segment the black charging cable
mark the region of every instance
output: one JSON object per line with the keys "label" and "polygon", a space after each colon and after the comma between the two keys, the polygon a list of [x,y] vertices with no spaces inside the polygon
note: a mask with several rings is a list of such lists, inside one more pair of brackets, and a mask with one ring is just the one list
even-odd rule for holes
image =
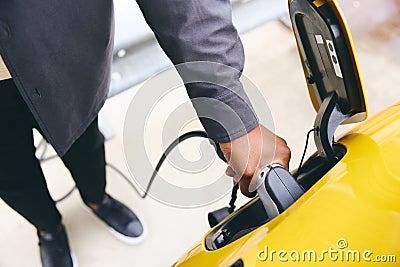
{"label": "black charging cable", "polygon": [[[132,189],[136,191],[136,192],[141,198],[145,198],[145,196],[142,196],[140,192],[137,188],[132,182],[120,169],[113,165],[107,162],[106,165],[108,167],[113,170],[117,173],[129,184]],[[66,199],[74,193],[75,189],[77,189],[76,185],[75,187],[74,185],[67,193],[58,199],[54,200],[55,203],[57,203],[61,202]],[[56,156],[52,157],[46,158],[43,160],[48,160],[58,157]]]}
{"label": "black charging cable", "polygon": [[[120,169],[113,165],[107,162],[105,165],[114,171],[126,181],[129,185],[142,199],[146,198],[157,175],[157,174],[165,161],[167,157],[177,145],[186,140],[190,138],[199,137],[209,139],[205,131],[191,131],[184,134],[175,139],[167,148],[161,156],[150,178],[149,182],[146,187],[144,194],[141,194],[140,190],[136,187],[129,177],[124,174]],[[45,139],[42,139],[36,148],[36,150],[44,146],[43,150],[38,158],[41,163],[57,158],[57,155],[53,155],[48,157],[44,157],[47,150],[47,145]],[[230,209],[233,211],[235,208],[235,202],[237,198],[238,184],[235,184],[232,190],[231,199],[229,203]],[[73,194],[74,190],[77,189],[74,185],[67,193],[55,201],[57,203],[61,202],[66,199]]]}
{"label": "black charging cable", "polygon": [[153,172],[145,191],[143,196],[140,197],[144,199],[147,195],[154,181],[159,170],[166,159],[169,153],[180,143],[190,138],[198,137],[207,138],[208,140],[208,136],[206,132],[202,131],[192,131],[182,135],[177,138],[170,144],[162,155],[157,164]]}
{"label": "black charging cable", "polygon": [[295,175],[295,179],[296,178],[299,176],[302,165],[304,160],[308,145],[309,140],[311,133],[318,130],[318,128],[314,128],[310,129],[307,133],[305,145],[302,156],[300,161],[299,166]]}
{"label": "black charging cable", "polygon": [[[157,175],[164,162],[169,154],[177,145],[186,140],[190,138],[199,137],[209,139],[206,132],[202,131],[191,131],[180,136],[173,141],[167,148],[161,156],[151,176],[146,188],[144,194],[141,194],[140,190],[135,186],[128,176],[125,175],[120,169],[113,165],[107,162],[106,165],[107,166],[121,176],[130,186],[142,199],[146,198]],[[45,139],[42,139],[36,148],[37,150],[43,146],[44,146],[43,150],[38,160],[42,163],[52,159],[57,158],[57,155],[53,155],[48,157],[44,157],[47,150],[47,145]],[[231,213],[236,209],[235,203],[237,199],[237,193],[239,189],[239,183],[234,183],[231,194],[231,198],[229,204],[229,213]],[[317,130],[317,128],[312,128],[307,133],[305,146],[303,152],[298,169],[297,168],[296,179],[299,174],[304,160],[308,145],[310,135],[312,132]],[[73,186],[66,194],[55,201],[57,203],[61,202],[69,197],[73,193],[77,186]]]}
{"label": "black charging cable", "polygon": [[231,195],[231,199],[229,203],[229,204],[228,212],[232,214],[235,209],[236,208],[235,203],[237,199],[237,194],[239,187],[239,183],[234,183],[234,185],[232,189]]}

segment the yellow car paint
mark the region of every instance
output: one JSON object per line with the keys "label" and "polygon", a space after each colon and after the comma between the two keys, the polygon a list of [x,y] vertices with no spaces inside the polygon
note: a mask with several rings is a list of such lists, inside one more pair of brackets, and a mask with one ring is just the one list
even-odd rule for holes
{"label": "yellow car paint", "polygon": [[[381,266],[399,266],[400,258],[400,115],[400,102],[357,126],[337,141],[347,148],[347,152],[340,162],[336,165],[296,202],[284,212],[274,219],[250,233],[220,249],[212,251],[207,250],[203,241],[186,254],[174,266],[230,266],[240,258],[246,266],[319,266],[324,263],[330,266],[365,266],[369,263],[377,266],[378,262],[373,262],[375,256],[391,256],[397,262],[380,262]],[[259,253],[267,248],[271,250],[289,252],[295,250],[299,252],[314,250],[318,256],[316,261],[292,261],[286,254],[287,262],[275,258],[262,261],[265,257],[265,253]],[[342,250],[345,255],[357,250],[360,256],[360,261],[353,261],[350,254],[348,262],[345,257],[341,261],[339,251],[337,261],[329,259],[327,254],[322,262],[317,260],[322,258],[321,253],[331,248],[338,251]],[[370,263],[362,258],[362,253],[370,251]],[[341,250],[337,243],[344,240],[348,246]]]}

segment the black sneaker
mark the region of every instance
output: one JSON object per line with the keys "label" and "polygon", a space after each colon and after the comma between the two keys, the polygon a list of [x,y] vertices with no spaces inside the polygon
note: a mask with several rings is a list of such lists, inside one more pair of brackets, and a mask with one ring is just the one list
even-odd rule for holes
{"label": "black sneaker", "polygon": [[53,233],[48,233],[41,235],[38,231],[40,253],[41,261],[43,267],[78,267],[75,257],[71,253],[67,237],[64,226],[60,230]]}
{"label": "black sneaker", "polygon": [[97,211],[93,210],[85,203],[88,210],[94,214],[105,223],[110,227],[110,231],[116,238],[125,243],[131,245],[135,245],[140,243],[144,240],[146,233],[144,225],[135,213],[122,203],[108,195],[106,197],[98,206]]}

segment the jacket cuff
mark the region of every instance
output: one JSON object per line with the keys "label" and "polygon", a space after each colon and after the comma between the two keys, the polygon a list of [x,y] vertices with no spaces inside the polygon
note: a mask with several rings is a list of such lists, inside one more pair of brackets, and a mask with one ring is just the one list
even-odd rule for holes
{"label": "jacket cuff", "polygon": [[258,118],[247,96],[243,90],[237,92],[231,91],[229,93],[218,98],[203,98],[205,97],[192,98],[191,100],[200,120],[208,135],[208,137],[216,143],[221,143],[233,140],[246,134],[255,128],[259,123]]}

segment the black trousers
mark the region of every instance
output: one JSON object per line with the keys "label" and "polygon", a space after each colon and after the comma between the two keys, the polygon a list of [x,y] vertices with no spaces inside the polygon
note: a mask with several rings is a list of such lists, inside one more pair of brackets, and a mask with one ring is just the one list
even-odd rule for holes
{"label": "black trousers", "polygon": [[[50,232],[57,228],[61,221],[61,216],[57,209],[55,204],[49,193],[40,163],[35,156],[35,148],[33,142],[33,128],[40,130],[28,107],[20,95],[13,81],[11,79],[0,82],[0,197],[12,208],[34,225],[37,229]],[[75,142],[71,148],[62,158],[63,163],[69,170],[78,188],[83,201],[87,203],[100,203],[104,196],[106,183],[105,172],[104,138],[98,129],[97,118],[79,139]]]}

